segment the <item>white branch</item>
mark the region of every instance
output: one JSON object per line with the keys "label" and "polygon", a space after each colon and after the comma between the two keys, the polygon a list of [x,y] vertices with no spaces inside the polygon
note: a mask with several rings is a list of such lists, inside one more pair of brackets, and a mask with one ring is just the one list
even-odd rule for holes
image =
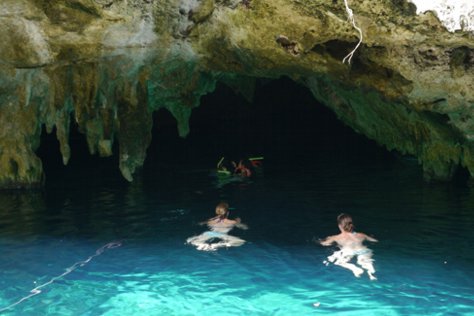
{"label": "white branch", "polygon": [[352,9],[350,9],[349,4],[348,6],[347,0],[344,0],[344,2],[349,21],[351,22],[353,26],[359,33],[359,41],[358,43],[352,51],[346,56],[344,58],[342,62],[345,63],[346,61],[350,64],[353,55],[358,48],[362,42],[363,38],[362,30],[356,25]]}

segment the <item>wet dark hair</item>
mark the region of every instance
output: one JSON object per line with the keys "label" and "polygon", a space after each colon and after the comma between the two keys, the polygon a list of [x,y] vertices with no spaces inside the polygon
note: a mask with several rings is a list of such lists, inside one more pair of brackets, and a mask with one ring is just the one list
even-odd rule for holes
{"label": "wet dark hair", "polygon": [[349,232],[353,232],[354,228],[353,221],[352,223],[352,218],[350,215],[343,213],[341,213],[337,218],[338,225],[340,225],[344,231]]}

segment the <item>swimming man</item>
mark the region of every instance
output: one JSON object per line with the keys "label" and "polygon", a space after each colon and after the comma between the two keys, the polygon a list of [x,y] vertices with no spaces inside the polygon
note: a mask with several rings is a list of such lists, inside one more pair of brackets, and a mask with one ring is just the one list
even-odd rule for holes
{"label": "swimming man", "polygon": [[[324,246],[329,246],[335,243],[339,246],[340,250],[328,257],[329,262],[325,261],[326,266],[330,262],[351,270],[356,277],[360,277],[364,272],[366,270],[370,279],[376,281],[375,270],[373,265],[372,252],[370,249],[363,245],[363,241],[377,242],[377,240],[363,233],[355,232],[351,216],[343,213],[337,217],[338,226],[341,234],[330,236],[319,242]],[[357,265],[350,262],[354,257],[357,257]]]}

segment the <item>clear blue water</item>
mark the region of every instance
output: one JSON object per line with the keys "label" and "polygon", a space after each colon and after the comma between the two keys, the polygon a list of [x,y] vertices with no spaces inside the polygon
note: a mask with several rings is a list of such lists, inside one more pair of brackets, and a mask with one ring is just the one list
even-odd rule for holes
{"label": "clear blue water", "polygon": [[[212,165],[203,161],[178,165],[162,162],[150,168],[131,185],[125,183],[111,166],[84,167],[63,173],[51,174],[46,190],[41,192],[0,192],[0,308],[7,306],[30,294],[30,290],[65,272],[67,268],[94,255],[99,248],[112,241],[122,241],[121,247],[109,249],[41,289],[40,293],[3,312],[7,315],[348,315],[474,315],[474,309],[474,210],[474,193],[471,187],[455,184],[427,184],[422,181],[419,167],[412,161],[379,158],[349,159],[338,154],[321,157],[314,155],[311,161],[303,161],[290,165],[267,159],[263,173],[251,181],[219,185],[211,173]],[[311,239],[337,233],[335,218],[342,211],[352,214],[358,229],[374,236],[381,241],[373,246],[378,281],[370,281],[367,277],[355,278],[349,271],[333,265],[326,267],[322,262],[334,249],[317,246]],[[212,216],[215,204],[221,200],[227,200],[232,206],[231,216],[240,216],[251,229],[232,233],[248,241],[244,246],[204,253],[184,243],[186,238],[202,231],[197,222]]]}
{"label": "clear blue water", "polygon": [[[260,86],[252,105],[229,97],[229,91],[222,89],[202,99],[205,105],[193,111],[190,135],[184,141],[176,136],[175,121],[165,112],[159,114],[143,174],[129,184],[118,174],[116,158],[101,159],[88,157],[84,139],[73,133],[71,139],[73,152],[69,167],[62,167],[56,141],[51,136],[38,151],[44,160],[47,177],[46,188],[38,192],[0,192],[0,310],[34,293],[29,292],[40,287],[41,292],[0,313],[6,315],[167,315],[474,315],[474,188],[459,180],[444,184],[430,184],[423,182],[420,168],[415,161],[390,154],[355,134],[317,106],[306,90],[283,80]],[[311,240],[337,233],[336,216],[343,211],[352,214],[357,230],[375,236],[380,242],[372,245],[378,281],[371,281],[365,276],[357,279],[347,270],[333,265],[325,266],[322,262],[336,249],[318,246]],[[221,200],[229,201],[232,216],[239,216],[251,229],[230,232],[248,241],[244,246],[203,253],[184,243],[186,238],[204,231],[197,223],[212,216],[216,204]],[[218,183],[211,171],[222,154],[235,157],[247,153],[265,154],[264,172],[249,182]],[[122,246],[96,253],[112,241],[120,241]]]}

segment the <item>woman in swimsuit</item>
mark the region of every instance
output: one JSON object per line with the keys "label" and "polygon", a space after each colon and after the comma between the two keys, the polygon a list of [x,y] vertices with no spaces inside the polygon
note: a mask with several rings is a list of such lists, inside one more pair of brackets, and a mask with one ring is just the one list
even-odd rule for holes
{"label": "woman in swimsuit", "polygon": [[[229,205],[225,202],[221,202],[216,207],[215,211],[217,216],[216,216],[198,224],[203,225],[207,225],[210,230],[205,232],[200,235],[191,237],[187,239],[187,243],[191,244],[197,247],[198,250],[216,250],[217,248],[224,247],[239,246],[245,243],[245,241],[235,236],[228,235],[229,231],[236,227],[243,229],[248,229],[247,225],[242,223],[240,217],[233,220],[228,218],[229,212]],[[212,242],[217,240],[217,242]]]}
{"label": "woman in swimsuit", "polygon": [[[335,264],[351,270],[356,277],[360,277],[366,269],[370,280],[376,280],[376,277],[374,276],[375,270],[373,266],[372,251],[363,244],[364,241],[377,242],[377,240],[363,233],[354,232],[354,227],[351,216],[343,213],[339,215],[337,219],[340,232],[338,235],[329,236],[319,243],[324,246],[329,246],[335,243],[339,246],[340,250],[331,255],[325,263],[327,266],[331,261]],[[357,257],[357,263],[359,266],[349,262],[355,257]]]}

